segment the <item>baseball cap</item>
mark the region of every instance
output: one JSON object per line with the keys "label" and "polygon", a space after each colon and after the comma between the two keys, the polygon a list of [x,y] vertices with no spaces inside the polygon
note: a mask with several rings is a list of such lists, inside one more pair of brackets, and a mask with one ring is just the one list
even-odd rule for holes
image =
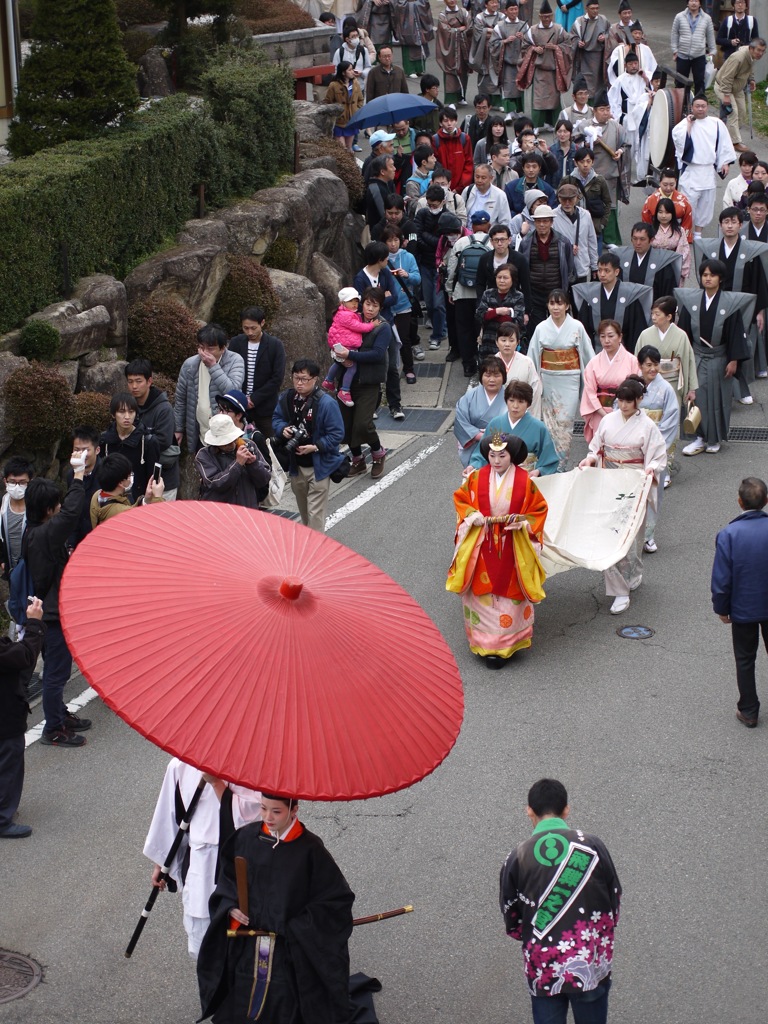
{"label": "baseball cap", "polygon": [[373,133],[370,138],[370,142],[371,148],[383,142],[393,141],[397,136],[393,133],[389,133],[381,129]]}

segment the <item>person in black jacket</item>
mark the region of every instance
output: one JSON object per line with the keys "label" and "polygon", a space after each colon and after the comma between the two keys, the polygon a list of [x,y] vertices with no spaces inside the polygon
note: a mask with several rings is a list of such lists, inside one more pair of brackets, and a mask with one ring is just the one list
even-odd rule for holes
{"label": "person in black jacket", "polygon": [[23,638],[16,643],[7,637],[0,638],[0,838],[24,838],[32,834],[31,826],[12,822],[20,802],[24,778],[25,733],[29,710],[23,680],[33,670],[42,646],[45,628],[42,622],[43,608],[39,598],[32,598],[26,612],[27,619]]}
{"label": "person in black jacket", "polygon": [[139,421],[138,404],[129,392],[119,392],[110,401],[110,413],[114,420],[100,438],[102,457],[118,453],[125,455],[130,462],[133,470],[133,483],[126,495],[132,503],[145,493],[149,479],[153,474],[155,463],[159,461],[160,453],[160,444],[152,433]]}
{"label": "person in black jacket", "polygon": [[445,192],[440,186],[432,185],[426,191],[426,206],[417,211],[415,219],[417,238],[415,254],[421,275],[421,286],[422,294],[432,326],[430,341],[430,348],[435,351],[447,335],[447,330],[444,293],[438,287],[436,252],[440,236],[438,222],[444,210]]}
{"label": "person in black jacket", "polygon": [[43,600],[43,620],[47,628],[43,651],[42,697],[45,723],[40,743],[62,747],[79,747],[85,743],[85,738],[78,734],[91,728],[90,720],[80,718],[68,710],[64,703],[63,692],[71,673],[72,657],[63,634],[59,614],[59,587],[68,557],[66,541],[79,522],[85,499],[83,480],[85,465],[85,453],[75,453],[70,460],[74,473],[72,483],[62,503],[59,489],[53,481],[38,476],[30,482],[26,494],[27,527],[22,546],[22,552],[32,577],[35,595]]}
{"label": "person in black jacket", "polygon": [[159,460],[162,466],[162,476],[165,487],[163,498],[166,502],[175,500],[179,484],[179,463],[180,449],[174,438],[175,427],[174,412],[167,394],[152,383],[153,371],[151,362],[145,358],[137,358],[128,363],[124,370],[128,390],[137,402],[141,425],[156,438],[160,448]]}
{"label": "person in black jacket", "polygon": [[[75,427],[73,435],[73,455],[85,455],[86,460],[83,480],[85,496],[82,513],[74,531],[67,539],[67,547],[72,551],[92,529],[90,518],[90,503],[93,496],[100,488],[99,470],[101,461],[99,440],[100,436],[99,430],[86,424]],[[66,484],[69,489],[74,478],[72,469],[67,471]]]}
{"label": "person in black jacket", "polygon": [[389,154],[374,158],[370,166],[370,172],[365,199],[365,214],[367,222],[371,231],[385,220],[385,199],[394,192],[394,183],[396,171],[394,158]]}
{"label": "person in black jacket", "polygon": [[261,307],[251,306],[241,312],[242,333],[231,339],[229,346],[231,351],[241,356],[245,366],[244,390],[248,397],[247,419],[266,437],[272,437],[272,418],[283,383],[286,358],[284,345],[281,340],[265,331],[266,315]]}

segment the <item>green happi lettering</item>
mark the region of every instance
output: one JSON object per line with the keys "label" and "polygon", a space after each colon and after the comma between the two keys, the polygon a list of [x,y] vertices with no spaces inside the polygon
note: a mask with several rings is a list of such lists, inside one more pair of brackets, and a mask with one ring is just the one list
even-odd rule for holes
{"label": "green happi lettering", "polygon": [[573,850],[566,866],[579,870],[586,871],[591,862],[590,856],[582,851]]}
{"label": "green happi lettering", "polygon": [[571,890],[575,889],[581,882],[584,872],[570,866],[570,861],[568,866],[565,867],[560,875],[559,881],[565,885],[570,887]]}

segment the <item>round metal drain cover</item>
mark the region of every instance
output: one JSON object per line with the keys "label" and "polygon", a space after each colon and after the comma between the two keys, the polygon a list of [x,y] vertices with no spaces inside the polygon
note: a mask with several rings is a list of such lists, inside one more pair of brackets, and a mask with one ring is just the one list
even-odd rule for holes
{"label": "round metal drain cover", "polygon": [[21,954],[6,950],[0,950],[0,1003],[4,1003],[24,996],[42,981],[42,967],[35,960]]}
{"label": "round metal drain cover", "polygon": [[617,635],[623,638],[641,640],[650,638],[655,634],[655,630],[649,627],[641,625],[627,625],[616,630]]}

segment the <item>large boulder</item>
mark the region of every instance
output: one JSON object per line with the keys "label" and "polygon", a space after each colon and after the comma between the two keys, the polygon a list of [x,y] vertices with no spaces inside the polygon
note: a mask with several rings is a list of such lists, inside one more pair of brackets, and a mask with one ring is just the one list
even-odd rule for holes
{"label": "large boulder", "polygon": [[312,255],[308,275],[309,279],[317,286],[325,302],[325,312],[326,324],[330,323],[339,304],[338,293],[341,288],[345,287],[346,281],[343,271],[330,259],[321,253],[317,252]]}
{"label": "large boulder", "polygon": [[336,120],[343,111],[341,104],[322,104],[306,101],[293,101],[296,126],[296,131],[301,141],[324,138],[332,138]]}
{"label": "large boulder", "polygon": [[360,240],[365,224],[364,218],[358,214],[348,212],[344,219],[333,256],[334,261],[342,270],[345,275],[347,284],[351,284],[357,271],[364,265],[363,250]]}
{"label": "large boulder", "polygon": [[225,249],[212,245],[180,245],[172,249],[156,255],[138,266],[129,274],[125,281],[127,296],[130,305],[147,299],[153,295],[175,299],[187,307],[197,319],[206,321],[210,320],[215,302],[222,284],[228,272]]}
{"label": "large boulder", "polygon": [[312,217],[307,199],[299,190],[286,186],[258,191],[251,199],[221,211],[215,216],[226,225],[229,235],[229,252],[252,255],[262,259],[270,245],[279,238],[294,241],[297,253],[296,273],[306,274],[311,254],[315,246],[312,230]]}
{"label": "large boulder", "polygon": [[56,364],[56,368],[62,375],[66,379],[71,391],[74,393],[76,391],[80,369],[80,363],[76,360],[68,360]]}
{"label": "large boulder", "polygon": [[81,366],[78,379],[78,391],[89,391],[112,395],[118,391],[125,391],[125,379],[124,370],[127,363],[123,360],[112,360],[100,362],[90,367]]}
{"label": "large boulder", "polygon": [[331,256],[335,253],[344,220],[349,208],[349,201],[347,189],[342,180],[329,170],[318,168],[311,170],[306,170],[295,176],[287,183],[287,187],[299,191],[306,201],[310,212],[313,250]]}
{"label": "large boulder", "polygon": [[289,381],[291,364],[298,358],[312,358],[324,367],[328,360],[325,302],[318,288],[305,277],[277,270],[269,270],[270,280],[280,300],[280,309],[270,326],[270,332],[282,340],[286,350],[286,386]]}
{"label": "large boulder", "polygon": [[[0,352],[0,395],[4,394],[5,385],[9,377],[17,370],[28,365],[28,360],[9,352]],[[4,453],[12,443],[14,438],[13,434],[6,424],[5,402],[0,400],[0,454]]]}
{"label": "large boulder", "polygon": [[139,69],[137,79],[139,92],[142,97],[168,97],[176,92],[165,60],[159,47],[151,47],[138,61]]}
{"label": "large boulder", "polygon": [[105,307],[109,315],[109,324],[107,332],[107,344],[124,352],[127,344],[127,325],[128,303],[125,285],[110,275],[98,274],[79,279],[76,286],[75,296],[84,310],[99,306]]}
{"label": "large boulder", "polygon": [[177,236],[177,244],[182,245],[213,245],[228,249],[229,241],[229,235],[226,224],[214,217],[200,219],[193,219],[186,222]]}
{"label": "large boulder", "polygon": [[59,330],[61,338],[61,359],[73,359],[87,352],[97,350],[107,344],[108,331],[111,321],[110,313],[102,304],[86,310],[79,298],[53,304],[27,318],[31,320],[46,320]]}

